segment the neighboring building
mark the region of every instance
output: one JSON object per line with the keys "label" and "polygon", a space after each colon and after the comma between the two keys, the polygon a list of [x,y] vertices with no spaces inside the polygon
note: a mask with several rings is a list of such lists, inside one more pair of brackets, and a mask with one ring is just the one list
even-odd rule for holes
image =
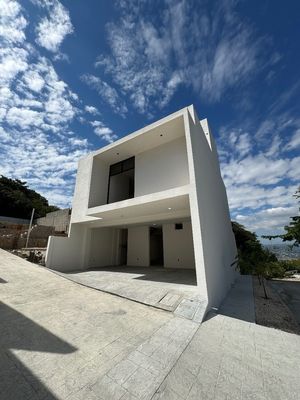
{"label": "neighboring building", "polygon": [[46,266],[61,271],[120,265],[151,267],[155,265],[160,265],[166,268],[188,268],[196,270],[197,284],[200,294],[207,299],[208,307],[219,305],[236,276],[235,266],[237,251],[231,225],[226,192],[220,172],[217,151],[206,118],[200,122],[192,105],[181,110],[84,157],[79,163],[72,212],[69,238],[51,237],[48,244]]}
{"label": "neighboring building", "polygon": [[63,232],[68,233],[69,229],[70,222],[71,210],[69,208],[65,209],[59,210],[48,213],[47,213],[45,217],[38,218],[35,222],[38,225],[46,226],[50,227],[54,227],[55,231],[58,232]]}

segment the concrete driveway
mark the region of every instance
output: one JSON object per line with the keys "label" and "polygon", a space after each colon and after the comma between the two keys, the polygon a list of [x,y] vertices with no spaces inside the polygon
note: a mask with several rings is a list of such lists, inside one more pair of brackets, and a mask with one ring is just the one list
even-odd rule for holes
{"label": "concrete driveway", "polygon": [[83,271],[76,271],[65,273],[55,272],[66,278],[83,285],[141,303],[165,310],[174,312],[176,315],[200,322],[202,321],[206,308],[206,302],[204,298],[200,296],[196,283],[196,275],[195,270],[183,269],[176,269],[153,267],[125,267],[108,267]]}
{"label": "concrete driveway", "polygon": [[300,342],[299,336],[256,325],[253,321],[253,299],[251,295],[251,280],[246,278],[239,281],[229,295],[219,314],[211,314],[207,321],[200,325],[188,319],[179,317],[168,311],[157,309],[79,285],[49,271],[0,250],[0,292],[2,303],[0,309],[0,398],[7,400],[66,400],[119,400],[148,400],[153,399],[190,400],[279,399],[286,400],[299,399],[300,385],[300,369],[298,357]]}

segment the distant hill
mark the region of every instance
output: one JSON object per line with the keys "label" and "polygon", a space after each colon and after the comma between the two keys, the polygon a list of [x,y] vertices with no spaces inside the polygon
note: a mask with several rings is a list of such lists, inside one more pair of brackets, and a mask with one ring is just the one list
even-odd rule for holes
{"label": "distant hill", "polygon": [[23,182],[17,179],[11,179],[0,175],[0,215],[10,217],[29,219],[33,208],[35,208],[35,218],[45,216],[49,212],[59,210],[58,207],[49,205],[48,200],[35,191],[27,187],[26,182]]}
{"label": "distant hill", "polygon": [[279,260],[287,260],[300,259],[300,247],[295,246],[291,246],[291,244],[281,243],[283,244],[266,244],[263,246],[276,255]]}

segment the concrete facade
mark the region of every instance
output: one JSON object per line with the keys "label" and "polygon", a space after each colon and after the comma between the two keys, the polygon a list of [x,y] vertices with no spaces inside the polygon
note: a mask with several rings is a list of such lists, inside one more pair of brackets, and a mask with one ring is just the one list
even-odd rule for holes
{"label": "concrete facade", "polygon": [[[116,266],[124,265],[154,268],[156,265],[165,268],[187,268],[196,270],[198,291],[207,300],[207,308],[218,306],[236,277],[235,264],[237,253],[231,225],[226,192],[220,172],[217,150],[207,120],[199,120],[193,106],[189,106],[167,117],[90,154],[79,161],[72,211],[69,238],[50,238],[47,251],[46,266],[60,271],[83,270],[93,267]],[[134,162],[134,167],[127,167]]]}
{"label": "concrete facade", "polygon": [[68,233],[70,222],[70,218],[71,210],[69,209],[61,209],[63,210],[52,211],[54,212],[47,213],[45,217],[37,218],[35,222],[38,225],[46,226],[50,227],[54,227],[54,228],[56,232],[64,232]]}

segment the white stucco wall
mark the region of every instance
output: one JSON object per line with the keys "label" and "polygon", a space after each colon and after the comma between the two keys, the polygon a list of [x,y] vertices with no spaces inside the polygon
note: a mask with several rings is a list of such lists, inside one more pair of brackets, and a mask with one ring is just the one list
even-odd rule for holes
{"label": "white stucco wall", "polygon": [[81,225],[72,225],[70,233],[70,237],[62,237],[50,236],[48,242],[46,257],[46,267],[60,271],[69,271],[85,269],[86,265],[86,259],[89,237],[87,228]]}
{"label": "white stucco wall", "polygon": [[88,207],[94,207],[99,206],[107,203],[108,178],[109,176],[109,166],[98,158],[94,156],[93,160],[92,171],[91,173],[90,184],[89,202]]}
{"label": "white stucco wall", "polygon": [[163,224],[163,236],[164,258],[164,267],[169,268],[184,268],[195,269],[195,264],[192,231],[191,222],[185,221],[183,224],[183,230],[175,230],[175,223]]}
{"label": "white stucco wall", "polygon": [[215,148],[212,138],[208,140],[206,138],[199,121],[196,116],[196,125],[189,113],[187,115],[190,132],[190,167],[194,172],[192,178],[194,185],[192,184],[193,189],[190,197],[191,213],[193,230],[194,248],[202,248],[202,259],[196,255],[196,262],[197,278],[205,279],[206,291],[208,299],[208,305],[218,307],[229,289],[236,276],[235,268],[230,265],[234,262],[236,254],[236,247],[231,225],[226,192],[220,173],[218,160]]}
{"label": "white stucco wall", "polygon": [[92,171],[93,159],[93,153],[79,160],[77,173],[76,177],[76,181],[72,206],[71,223],[72,224],[77,222],[92,221],[96,219],[92,217],[89,217],[86,215],[88,207],[90,192],[90,183]]}
{"label": "white stucco wall", "polygon": [[117,234],[116,229],[110,228],[98,228],[90,230],[90,244],[88,254],[88,267],[99,267],[110,266],[115,265],[116,260],[117,238]]}
{"label": "white stucco wall", "polygon": [[188,166],[186,149],[185,138],[180,138],[140,154],[135,157],[135,197],[140,196],[173,188],[177,186],[187,185],[189,182]]}
{"label": "white stucco wall", "polygon": [[127,261],[127,265],[132,266],[150,266],[150,259],[149,236],[149,226],[139,226],[137,227],[129,227],[128,232],[128,244]]}

